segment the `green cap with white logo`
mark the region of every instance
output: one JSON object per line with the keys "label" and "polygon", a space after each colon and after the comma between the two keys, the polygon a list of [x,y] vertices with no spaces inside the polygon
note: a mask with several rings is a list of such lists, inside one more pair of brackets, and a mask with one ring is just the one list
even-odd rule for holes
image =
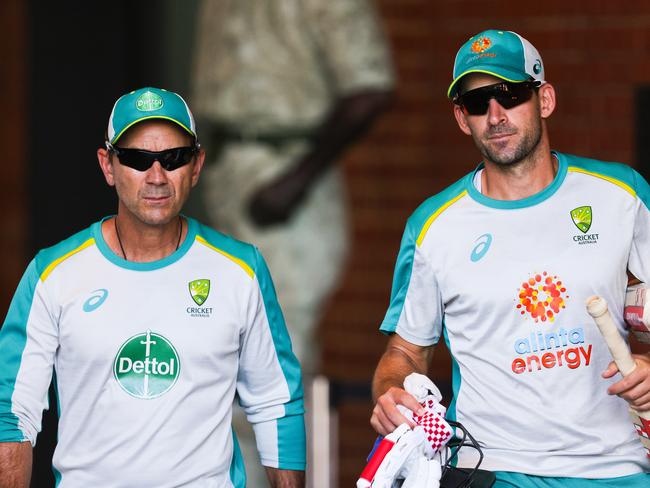
{"label": "green cap with white logo", "polygon": [[472,37],[462,45],[456,56],[453,73],[453,80],[447,92],[448,98],[453,98],[457,95],[459,79],[470,73],[485,73],[510,82],[538,81],[544,84],[544,67],[540,54],[532,44],[520,35],[512,31],[486,30]]}
{"label": "green cap with white logo", "polygon": [[168,120],[178,125],[196,139],[196,128],[193,116],[186,102],[180,95],[164,89],[149,87],[145,87],[128,93],[119,98],[115,103],[109,119],[107,134],[108,141],[113,144],[132,126],[145,120],[154,119],[161,119]]}

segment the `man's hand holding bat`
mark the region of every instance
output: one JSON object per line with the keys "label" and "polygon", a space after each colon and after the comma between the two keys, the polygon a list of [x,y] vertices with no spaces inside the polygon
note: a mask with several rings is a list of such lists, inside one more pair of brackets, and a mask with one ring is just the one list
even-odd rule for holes
{"label": "man's hand holding bat", "polygon": [[640,440],[650,459],[650,358],[646,355],[631,355],[627,344],[619,332],[607,306],[607,302],[603,298],[596,296],[592,296],[586,300],[587,311],[591,315],[599,329],[611,353],[613,360],[603,374],[603,378],[610,378],[619,372],[623,375],[623,379],[608,388],[608,394],[616,394],[627,400],[631,407],[630,414]]}

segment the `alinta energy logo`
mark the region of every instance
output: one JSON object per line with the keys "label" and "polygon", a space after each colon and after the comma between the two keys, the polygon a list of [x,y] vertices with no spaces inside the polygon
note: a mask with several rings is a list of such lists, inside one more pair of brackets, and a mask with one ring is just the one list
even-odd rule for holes
{"label": "alinta energy logo", "polygon": [[567,291],[562,282],[557,276],[552,276],[545,271],[543,272],[534,274],[521,284],[518,293],[519,303],[515,306],[520,312],[520,314],[537,322],[553,322],[555,318],[566,306],[566,301],[569,297]]}
{"label": "alinta energy logo", "polygon": [[163,395],[173,387],[179,377],[180,369],[180,363],[178,353],[170,341],[161,335],[148,330],[144,333],[138,334],[128,339],[120,348],[115,358],[113,367],[114,377],[123,390],[133,397],[143,399],[152,399]]}
{"label": "alinta energy logo", "polygon": [[212,307],[202,307],[207,300],[210,292],[210,279],[196,279],[188,283],[189,292],[192,299],[198,307],[191,306],[186,308],[186,312],[193,317],[209,317],[212,313]]}
{"label": "alinta energy logo", "polygon": [[482,36],[477,39],[472,43],[470,48],[471,52],[479,54],[484,52],[492,46],[492,42],[488,36]]}
{"label": "alinta energy logo", "polygon": [[587,233],[591,227],[593,219],[592,206],[579,206],[570,211],[570,216],[574,225],[583,233],[572,237],[573,241],[581,245],[588,244],[596,244],[600,235],[596,233],[588,234]]}
{"label": "alinta energy logo", "polygon": [[558,276],[545,272],[532,274],[519,288],[517,308],[522,316],[533,321],[526,336],[515,338],[513,345],[515,356],[511,363],[511,369],[514,374],[535,373],[555,368],[564,367],[573,370],[583,366],[587,367],[590,363],[592,348],[592,344],[585,344],[585,336],[583,327],[568,328],[564,326],[554,327],[556,318],[566,306],[566,301],[570,298],[564,285]]}

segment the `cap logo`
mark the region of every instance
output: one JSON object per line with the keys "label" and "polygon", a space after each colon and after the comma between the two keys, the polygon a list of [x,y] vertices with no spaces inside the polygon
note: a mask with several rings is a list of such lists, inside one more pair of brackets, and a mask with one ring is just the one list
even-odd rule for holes
{"label": "cap logo", "polygon": [[164,104],[162,97],[157,94],[150,91],[148,91],[140,95],[136,100],[135,105],[137,110],[146,112],[158,110],[162,108]]}
{"label": "cap logo", "polygon": [[541,73],[542,66],[541,61],[542,60],[537,59],[536,62],[533,67],[533,72],[537,75]]}
{"label": "cap logo", "polygon": [[477,39],[472,43],[470,48],[471,52],[476,53],[482,53],[487,50],[492,46],[492,42],[488,36],[482,36]]}

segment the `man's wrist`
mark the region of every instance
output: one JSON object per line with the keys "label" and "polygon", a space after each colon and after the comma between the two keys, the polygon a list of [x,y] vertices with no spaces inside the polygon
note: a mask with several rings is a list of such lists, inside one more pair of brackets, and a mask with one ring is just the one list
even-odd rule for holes
{"label": "man's wrist", "polygon": [[270,484],[272,488],[305,488],[305,472],[302,470],[290,470],[265,467]]}

